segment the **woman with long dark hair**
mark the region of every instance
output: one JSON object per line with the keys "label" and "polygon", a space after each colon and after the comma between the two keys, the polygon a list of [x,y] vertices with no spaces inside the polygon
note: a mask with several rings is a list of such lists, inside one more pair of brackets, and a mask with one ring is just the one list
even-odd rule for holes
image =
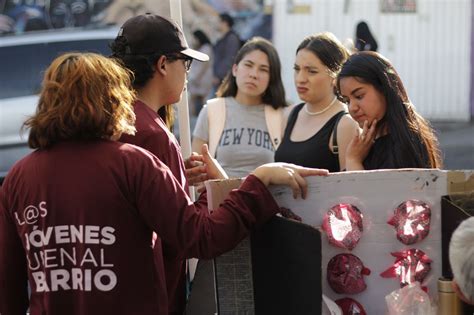
{"label": "woman with long dark hair", "polygon": [[373,52],[360,52],[352,55],[343,66],[338,76],[337,83],[341,95],[348,104],[350,114],[360,125],[362,132],[354,137],[348,147],[346,154],[346,170],[405,168],[442,168],[438,141],[433,130],[427,121],[417,113],[415,108],[409,99],[403,84],[398,74],[390,62],[380,54]]}
{"label": "woman with long dark hair", "polygon": [[363,21],[362,21],[357,24],[356,29],[356,37],[355,48],[359,51],[377,51],[378,47],[377,41],[375,39],[371,32],[367,23]]}

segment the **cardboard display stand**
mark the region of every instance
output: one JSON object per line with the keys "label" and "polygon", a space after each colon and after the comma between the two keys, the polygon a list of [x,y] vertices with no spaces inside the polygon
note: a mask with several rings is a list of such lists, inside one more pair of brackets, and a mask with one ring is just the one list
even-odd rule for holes
{"label": "cardboard display stand", "polygon": [[[334,300],[347,296],[356,299],[364,306],[368,314],[382,314],[386,313],[385,296],[401,287],[397,278],[388,279],[383,278],[379,275],[392,265],[396,259],[390,253],[412,248],[422,249],[432,260],[431,270],[423,284],[435,302],[437,298],[437,279],[442,276],[442,260],[447,254],[446,250],[442,251],[441,204],[441,196],[474,190],[474,171],[463,171],[453,172],[437,170],[413,169],[387,170],[335,173],[325,177],[308,177],[308,199],[293,199],[292,193],[288,187],[275,186],[270,189],[279,205],[291,209],[303,219],[303,226],[314,231],[321,226],[324,215],[333,206],[340,203],[349,203],[355,205],[362,212],[364,229],[361,240],[352,251],[334,247],[328,243],[326,235],[321,236],[321,247],[317,247],[317,241],[302,252],[285,252],[284,259],[278,259],[284,265],[275,270],[269,268],[276,262],[271,260],[261,264],[252,260],[253,272],[252,287],[239,289],[252,291],[254,308],[247,313],[252,314],[261,307],[270,307],[286,300],[277,295],[272,301],[271,295],[260,296],[255,283],[255,279],[265,279],[268,283],[271,279],[282,280],[290,269],[289,264],[300,265],[302,274],[314,273],[315,278],[321,267],[321,277],[322,293]],[[387,223],[395,208],[403,202],[411,199],[420,200],[430,205],[432,213],[429,235],[420,242],[407,246],[397,240],[395,229]],[[373,272],[365,278],[368,287],[364,292],[353,295],[336,294],[329,286],[326,279],[326,270],[328,261],[337,254],[347,252],[356,255]],[[212,206],[216,207],[225,197],[232,188],[238,187],[239,180],[217,182],[208,186],[209,203],[219,200]],[[282,233],[275,228],[271,238],[265,237],[259,238],[259,248],[266,250],[265,245],[273,239],[284,244],[284,237],[291,238],[288,232]],[[321,265],[315,264],[303,264],[310,251],[321,251]],[[310,285],[305,287],[311,297],[321,296],[318,286]],[[288,306],[283,313],[290,314],[301,314],[303,307],[297,310]],[[231,310],[227,312],[218,307],[219,314],[238,314]],[[301,281],[295,278],[288,292]],[[224,305],[218,300],[222,294],[217,293],[218,306]],[[296,241],[293,245],[285,244],[290,250],[292,246],[298,246]],[[217,292],[219,292],[219,275],[217,277]],[[279,310],[275,307],[270,313],[274,314]],[[310,314],[319,314],[316,310]],[[249,257],[256,257],[253,252]]]}
{"label": "cardboard display stand", "polygon": [[[308,178],[309,188],[309,197],[305,200],[294,200],[289,189],[285,187],[273,187],[272,191],[279,205],[289,208],[302,218],[304,223],[317,227],[321,226],[324,215],[333,206],[340,203],[348,203],[356,206],[363,215],[363,224],[364,230],[357,246],[351,251],[334,247],[328,243],[326,235],[322,236],[322,279],[323,293],[331,299],[335,300],[345,297],[350,297],[355,299],[364,306],[368,314],[382,314],[386,312],[385,296],[400,288],[400,284],[397,278],[383,278],[379,275],[389,268],[396,260],[390,253],[412,248],[422,249],[432,260],[431,271],[423,284],[427,286],[429,294],[436,297],[437,293],[437,280],[441,275],[441,197],[447,190],[446,173],[436,170],[394,170],[392,171],[370,171],[332,174],[327,177],[316,177]],[[400,242],[396,237],[396,230],[387,223],[395,208],[403,202],[411,199],[420,200],[430,205],[432,213],[430,233],[425,239],[418,243],[407,246]],[[361,293],[353,295],[337,294],[330,287],[326,279],[327,264],[331,258],[340,253],[351,253],[360,258],[365,266],[371,270],[371,275],[364,277],[368,288]]]}

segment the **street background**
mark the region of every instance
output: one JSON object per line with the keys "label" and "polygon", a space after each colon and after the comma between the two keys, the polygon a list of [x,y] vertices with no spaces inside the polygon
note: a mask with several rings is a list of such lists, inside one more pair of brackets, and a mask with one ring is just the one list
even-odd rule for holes
{"label": "street background", "polygon": [[444,158],[444,168],[452,170],[459,169],[474,169],[474,123],[435,122],[432,126],[436,129],[441,148]]}

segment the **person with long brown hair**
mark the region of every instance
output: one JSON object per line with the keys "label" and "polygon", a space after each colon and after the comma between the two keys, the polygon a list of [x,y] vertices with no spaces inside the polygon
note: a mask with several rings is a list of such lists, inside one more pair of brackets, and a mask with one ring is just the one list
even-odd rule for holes
{"label": "person with long brown hair", "polygon": [[[49,67],[44,76],[43,85],[35,115],[24,122],[24,127],[30,129],[28,143],[31,148],[38,149],[46,149],[60,142],[71,140],[85,141],[98,138],[109,139],[117,139],[123,134],[133,134],[136,130],[134,126],[135,118],[131,104],[135,99],[136,95],[130,88],[129,72],[123,69],[119,64],[111,62],[102,57],[90,54],[69,53],[56,58]],[[87,94],[83,92],[93,87]],[[107,83],[116,89],[110,89]],[[77,76],[77,80],[71,79]],[[89,120],[85,121],[85,115]]]}
{"label": "person with long brown hair", "polygon": [[392,64],[383,56],[375,52],[359,52],[352,55],[342,67],[337,79],[337,84],[341,95],[348,104],[350,114],[359,124],[362,129],[361,133],[354,136],[347,148],[346,155],[346,170],[375,169],[412,168],[442,168],[442,163],[438,141],[429,123],[420,115],[416,111],[415,106],[411,103],[402,81]]}
{"label": "person with long brown hair", "polygon": [[[278,212],[279,208],[266,186],[273,184],[290,185],[295,195],[306,197],[307,185],[304,176],[327,174],[327,171],[303,168],[286,164],[268,164],[257,169],[248,176],[239,189],[232,192],[220,207],[210,214],[192,202],[179,181],[162,161],[148,151],[136,146],[115,141],[122,133],[133,134],[135,117],[133,110],[134,95],[128,71],[112,59],[92,53],[68,53],[55,59],[46,71],[36,113],[24,123],[31,130],[28,143],[35,151],[16,163],[7,176],[0,191],[0,314],[26,314],[28,307],[31,314],[63,314],[78,315],[111,314],[164,315],[169,314],[165,272],[163,268],[165,243],[181,260],[189,257],[212,258],[235,247],[256,225],[261,224]],[[206,163],[211,167],[212,161],[209,155]],[[27,280],[32,288],[28,296]],[[201,202],[207,201],[204,192]]]}
{"label": "person with long brown hair", "polygon": [[194,151],[198,150],[204,144],[209,144],[210,154],[216,158],[230,177],[244,177],[257,166],[274,161],[274,152],[280,143],[282,134],[283,110],[286,106],[285,93],[281,77],[281,65],[277,51],[272,43],[262,37],[255,37],[248,40],[239,50],[232,65],[217,92],[217,98],[209,100],[200,112],[193,134],[192,146]]}

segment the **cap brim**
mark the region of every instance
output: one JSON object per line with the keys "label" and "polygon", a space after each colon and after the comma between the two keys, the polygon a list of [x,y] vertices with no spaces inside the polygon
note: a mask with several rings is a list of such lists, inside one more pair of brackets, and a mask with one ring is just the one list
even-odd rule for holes
{"label": "cap brim", "polygon": [[187,49],[181,51],[182,55],[183,54],[199,61],[207,61],[209,60],[209,56],[208,55],[192,49],[191,48],[187,48]]}

